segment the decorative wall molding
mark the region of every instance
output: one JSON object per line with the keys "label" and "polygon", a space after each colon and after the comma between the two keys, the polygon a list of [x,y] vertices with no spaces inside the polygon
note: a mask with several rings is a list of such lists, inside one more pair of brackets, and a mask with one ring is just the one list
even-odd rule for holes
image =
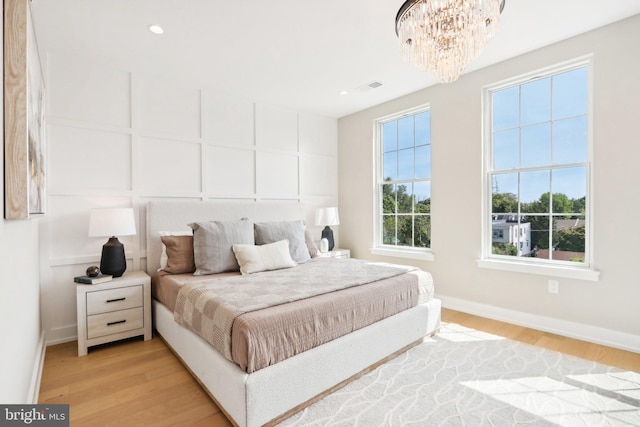
{"label": "decorative wall molding", "polygon": [[311,219],[316,207],[338,205],[337,120],[295,111],[210,89],[187,87],[181,82],[166,81],[161,77],[110,69],[108,65],[85,62],[76,58],[60,58],[48,54],[47,70],[48,84],[52,89],[47,112],[47,127],[50,151],[48,201],[50,211],[41,227],[43,299],[42,309],[48,344],[75,339],[75,305],[72,278],[98,262],[103,239],[87,237],[89,211],[96,207],[133,207],[137,218],[137,235],[123,239],[129,270],[140,269],[146,265],[146,202],[158,199],[296,201],[306,204],[309,227],[320,235]]}

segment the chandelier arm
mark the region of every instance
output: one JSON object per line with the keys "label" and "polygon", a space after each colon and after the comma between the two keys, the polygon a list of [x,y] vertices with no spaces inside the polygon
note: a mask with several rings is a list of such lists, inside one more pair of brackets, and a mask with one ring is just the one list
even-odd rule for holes
{"label": "chandelier arm", "polygon": [[[398,12],[395,19],[395,29],[396,35],[399,35],[399,23],[401,18],[407,10],[413,7],[417,3],[422,0],[406,0],[401,7]],[[505,6],[506,0],[500,0],[500,7],[499,5],[500,14],[502,13]]]}

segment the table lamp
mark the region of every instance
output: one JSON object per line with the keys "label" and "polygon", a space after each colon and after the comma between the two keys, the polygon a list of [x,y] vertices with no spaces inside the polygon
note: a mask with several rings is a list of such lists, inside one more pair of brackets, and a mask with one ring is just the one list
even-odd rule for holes
{"label": "table lamp", "polygon": [[120,277],[126,271],[126,261],[124,247],[116,236],[122,236],[135,235],[136,233],[134,214],[132,208],[99,208],[92,209],[90,217],[89,234],[90,237],[109,237],[109,240],[103,245],[100,266],[101,273]]}
{"label": "table lamp", "polygon": [[322,231],[322,238],[327,238],[329,245],[329,250],[332,251],[335,245],[334,242],[333,232],[330,226],[333,225],[339,225],[338,207],[329,207],[327,208],[319,208],[316,210],[315,223],[316,226],[326,225]]}

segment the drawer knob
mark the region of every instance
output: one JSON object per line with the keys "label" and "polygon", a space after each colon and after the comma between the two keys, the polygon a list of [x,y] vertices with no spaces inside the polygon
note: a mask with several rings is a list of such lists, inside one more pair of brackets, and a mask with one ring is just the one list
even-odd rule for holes
{"label": "drawer knob", "polygon": [[116,302],[121,301],[127,300],[126,299],[126,297],[121,297],[123,298],[112,299],[105,301],[108,303]]}
{"label": "drawer knob", "polygon": [[121,324],[126,322],[126,320],[118,320],[120,321],[109,322],[108,321],[107,326],[113,326],[111,325]]}

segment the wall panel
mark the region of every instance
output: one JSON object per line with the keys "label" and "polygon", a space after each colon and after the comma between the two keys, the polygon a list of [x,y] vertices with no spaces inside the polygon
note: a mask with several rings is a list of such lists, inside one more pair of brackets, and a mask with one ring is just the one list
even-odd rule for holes
{"label": "wall panel", "polygon": [[256,104],[256,145],[260,147],[278,148],[283,150],[294,151],[298,151],[298,133],[297,114],[295,111],[276,106],[261,104]]}
{"label": "wall panel", "polygon": [[139,177],[140,191],[147,194],[171,192],[201,192],[201,174],[200,157],[201,145],[196,143],[188,143],[172,140],[165,140],[153,138],[140,138],[140,158],[143,159],[137,167],[139,171]]}
{"label": "wall panel", "polygon": [[298,157],[294,154],[288,154],[268,152],[258,152],[256,162],[257,188],[258,194],[263,194],[268,197],[279,196],[298,197]]}
{"label": "wall panel", "polygon": [[252,195],[256,193],[255,184],[255,155],[253,150],[222,147],[208,146],[206,149],[207,155],[206,159],[207,169],[207,193],[213,195],[219,196]]}
{"label": "wall panel", "polygon": [[126,191],[132,189],[131,174],[131,135],[118,133],[52,124],[48,128],[48,155],[49,159],[48,178],[49,192],[55,193],[73,190],[78,191],[117,190]]}

